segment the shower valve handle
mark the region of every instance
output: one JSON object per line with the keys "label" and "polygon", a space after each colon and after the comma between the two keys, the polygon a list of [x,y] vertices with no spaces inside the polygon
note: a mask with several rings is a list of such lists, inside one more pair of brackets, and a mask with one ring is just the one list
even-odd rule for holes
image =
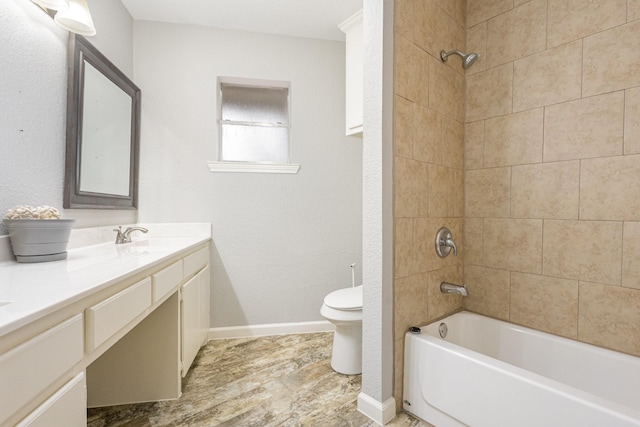
{"label": "shower valve handle", "polygon": [[454,255],[457,255],[457,247],[452,237],[451,231],[447,227],[442,227],[437,231],[435,238],[435,248],[436,252],[439,257],[443,258],[449,255],[450,251],[453,249]]}
{"label": "shower valve handle", "polygon": [[457,247],[456,245],[451,238],[449,238],[440,242],[440,245],[443,246],[452,248],[453,250],[454,255],[457,256]]}

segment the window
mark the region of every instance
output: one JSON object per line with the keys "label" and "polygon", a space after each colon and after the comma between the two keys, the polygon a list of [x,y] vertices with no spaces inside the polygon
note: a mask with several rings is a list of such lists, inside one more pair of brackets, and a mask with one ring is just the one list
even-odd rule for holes
{"label": "window", "polygon": [[290,133],[289,112],[290,88],[288,82],[242,79],[236,78],[218,77],[218,122],[219,128],[218,161],[208,163],[212,171],[230,171],[296,173],[300,165],[290,164]]}

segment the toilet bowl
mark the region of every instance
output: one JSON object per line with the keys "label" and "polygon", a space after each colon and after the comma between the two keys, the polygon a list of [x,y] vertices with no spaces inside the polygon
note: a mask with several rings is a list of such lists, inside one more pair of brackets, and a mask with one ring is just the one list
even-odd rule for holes
{"label": "toilet bowl", "polygon": [[338,373],[349,375],[361,374],[362,368],[362,308],[363,302],[362,285],[354,287],[346,288],[332,292],[325,297],[321,310],[321,315],[335,325],[331,362],[331,367]]}

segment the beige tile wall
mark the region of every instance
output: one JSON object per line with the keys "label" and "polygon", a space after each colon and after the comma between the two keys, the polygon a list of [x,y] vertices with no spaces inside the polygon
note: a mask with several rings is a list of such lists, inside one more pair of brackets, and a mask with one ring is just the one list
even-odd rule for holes
{"label": "beige tile wall", "polygon": [[[465,0],[395,0],[395,21],[394,180],[395,251],[394,310],[394,347],[395,363],[394,394],[399,411],[402,405],[403,337],[409,326],[425,324],[461,309],[462,301],[460,296],[442,294],[439,289],[440,281],[463,283],[464,175],[464,98],[465,76],[458,56],[451,57],[445,64],[440,59],[440,50],[465,49]],[[436,256],[434,246],[435,233],[441,226],[447,226],[452,232],[461,254],[441,259]]]}
{"label": "beige tile wall", "polygon": [[467,47],[484,55],[484,60],[466,74],[465,137],[465,232],[464,276],[471,295],[464,300],[464,308],[531,327],[640,356],[640,48],[640,2],[636,0],[467,0]]}
{"label": "beige tile wall", "polygon": [[[394,208],[395,216],[394,350],[395,358],[394,394],[399,410],[402,402],[403,336],[409,326],[427,323],[461,309],[463,298],[439,293],[440,281],[467,282],[471,295],[463,300],[465,309],[564,336],[634,354],[640,355],[640,170],[640,40],[640,0],[395,0]],[[444,224],[451,229],[460,248],[460,256],[438,259],[433,250],[433,234]],[[465,74],[456,56],[444,64],[438,59],[441,48],[479,52],[480,58]]]}

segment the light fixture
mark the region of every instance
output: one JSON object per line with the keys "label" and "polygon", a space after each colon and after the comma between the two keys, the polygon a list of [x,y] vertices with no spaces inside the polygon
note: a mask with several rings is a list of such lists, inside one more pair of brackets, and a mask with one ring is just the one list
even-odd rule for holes
{"label": "light fixture", "polygon": [[58,11],[63,10],[69,8],[69,0],[30,0],[34,3],[45,9],[54,10]]}
{"label": "light fixture", "polygon": [[66,30],[72,32],[85,36],[91,36],[96,34],[96,30],[87,4],[86,0],[30,0],[41,8],[48,14],[52,16],[57,25]]}
{"label": "light fixture", "polygon": [[68,31],[76,33],[85,36],[92,36],[96,34],[96,31],[86,0],[68,0],[69,6],[68,8],[57,12],[54,19],[58,26]]}

